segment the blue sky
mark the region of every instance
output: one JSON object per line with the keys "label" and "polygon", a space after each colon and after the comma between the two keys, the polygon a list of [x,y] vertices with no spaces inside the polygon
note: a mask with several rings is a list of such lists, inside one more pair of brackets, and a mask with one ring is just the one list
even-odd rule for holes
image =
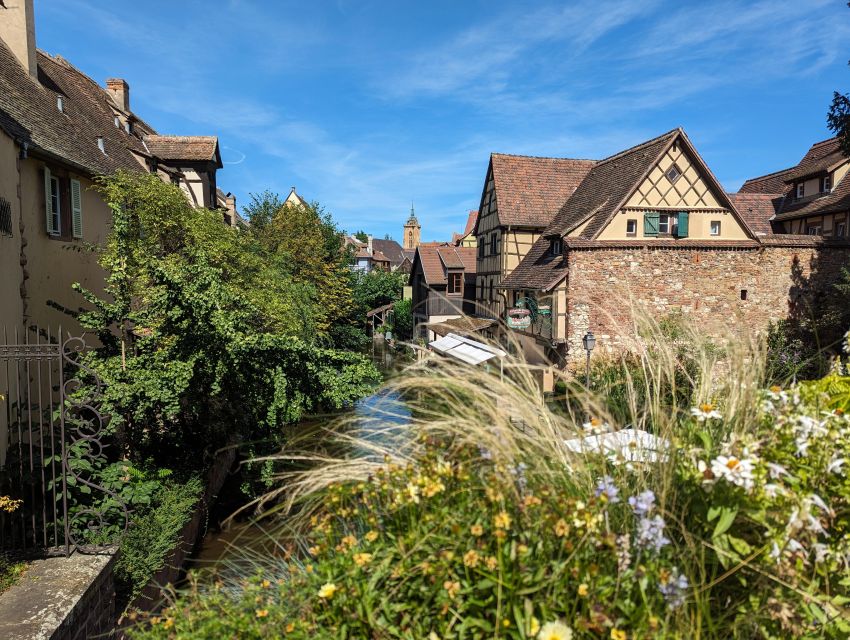
{"label": "blue sky", "polygon": [[225,164],[218,183],[245,204],[249,193],[270,189],[285,195],[293,184],[306,199],[320,201],[345,229],[399,237],[413,199],[425,241],[447,239],[464,225],[467,210],[477,208],[490,152],[600,158],[681,125],[726,188],[735,191],[744,179],[795,164],[812,142],[829,137],[824,117],[834,89],[850,90],[850,10],[839,0],[701,1],[638,1],[500,2],[492,0],[253,2],[238,0],[109,0],[36,0],[37,37],[40,48],[65,57],[101,84],[108,77],[123,77],[130,83],[132,108],[163,134],[218,134]]}

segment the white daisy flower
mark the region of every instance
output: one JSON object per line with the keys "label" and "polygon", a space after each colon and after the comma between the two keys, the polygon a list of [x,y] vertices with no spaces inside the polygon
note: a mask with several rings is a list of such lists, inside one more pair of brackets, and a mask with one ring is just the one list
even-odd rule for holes
{"label": "white daisy flower", "polygon": [[722,416],[712,403],[702,403],[697,406],[691,408],[691,415],[695,417],[700,422],[705,422],[706,420],[717,419],[721,419]]}
{"label": "white daisy flower", "polygon": [[744,488],[748,492],[752,490],[754,486],[754,463],[752,459],[748,458],[740,459],[736,457],[722,455],[712,460],[711,467],[712,473],[718,478],[723,478],[727,481],[737,486]]}

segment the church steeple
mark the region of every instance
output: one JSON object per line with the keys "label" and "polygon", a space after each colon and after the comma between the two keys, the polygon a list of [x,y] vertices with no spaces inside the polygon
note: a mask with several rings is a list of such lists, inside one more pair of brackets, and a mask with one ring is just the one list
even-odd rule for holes
{"label": "church steeple", "polygon": [[412,201],[411,206],[410,215],[407,221],[404,225],[403,238],[403,248],[406,250],[414,250],[420,245],[420,237],[421,227],[415,215],[414,207]]}

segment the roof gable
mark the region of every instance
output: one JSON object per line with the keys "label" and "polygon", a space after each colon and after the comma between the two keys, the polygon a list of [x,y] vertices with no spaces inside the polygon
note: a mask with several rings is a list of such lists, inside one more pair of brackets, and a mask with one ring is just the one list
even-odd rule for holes
{"label": "roof gable", "polygon": [[489,184],[492,177],[496,200],[499,225],[508,226],[542,228],[547,226],[558,211],[579,185],[594,164],[595,160],[579,159],[535,157],[493,153],[491,157],[480,209],[483,213]]}
{"label": "roof gable", "polygon": [[566,202],[546,230],[544,235],[564,235],[589,221],[582,234],[592,238],[606,225],[609,218],[635,189],[661,155],[662,151],[671,143],[680,130],[676,129],[605,159],[595,164],[573,194]]}
{"label": "roof gable", "polygon": [[426,283],[431,286],[447,284],[447,269],[462,269],[467,274],[474,274],[476,270],[476,249],[471,247],[458,247],[441,243],[422,243],[417,247],[413,265],[414,272],[418,263],[421,267]]}

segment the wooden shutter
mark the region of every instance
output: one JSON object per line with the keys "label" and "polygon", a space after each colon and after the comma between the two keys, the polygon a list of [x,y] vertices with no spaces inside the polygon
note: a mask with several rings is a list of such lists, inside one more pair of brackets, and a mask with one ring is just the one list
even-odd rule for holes
{"label": "wooden shutter", "polygon": [[72,224],[72,232],[74,238],[83,238],[82,215],[82,209],[81,186],[79,180],[71,179],[70,181]]}
{"label": "wooden shutter", "polygon": [[678,213],[678,227],[677,236],[682,238],[688,237],[689,229],[689,215],[687,211],[683,211]]}
{"label": "wooden shutter", "polygon": [[46,232],[49,234],[56,234],[60,231],[55,227],[52,207],[52,184],[51,180],[52,176],[50,171],[46,166],[44,169],[44,182],[45,202],[46,224]]}
{"label": "wooden shutter", "polygon": [[657,236],[659,231],[659,212],[646,212],[644,216],[644,235],[652,237]]}

